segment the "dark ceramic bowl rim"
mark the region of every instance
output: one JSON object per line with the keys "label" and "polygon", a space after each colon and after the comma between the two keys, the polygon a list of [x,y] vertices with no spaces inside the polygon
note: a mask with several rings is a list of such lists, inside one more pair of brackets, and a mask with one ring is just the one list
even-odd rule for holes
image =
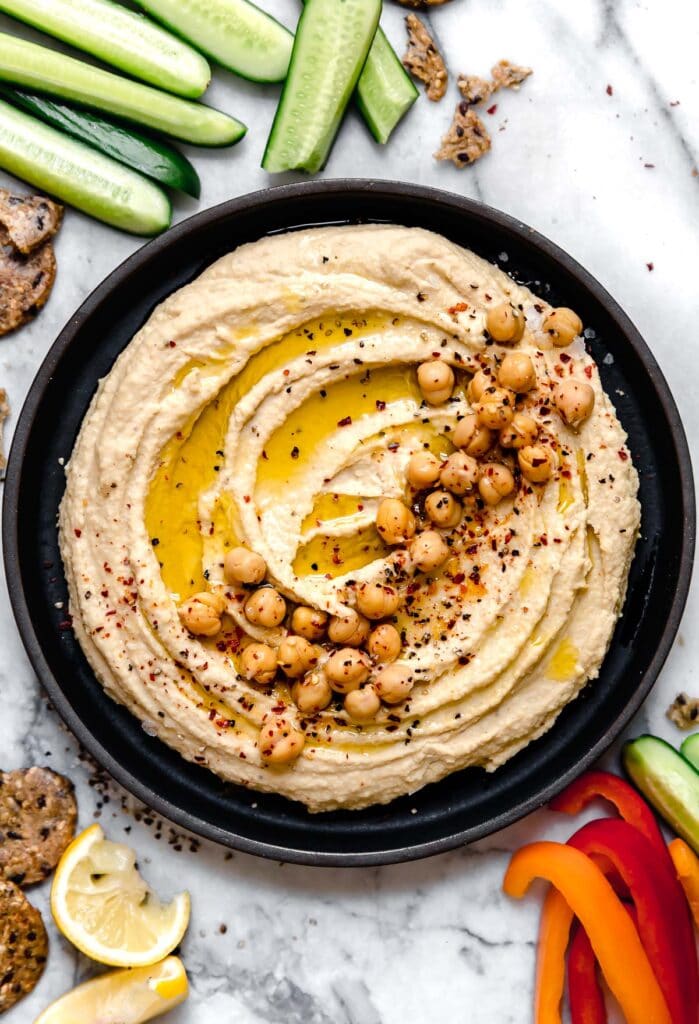
{"label": "dark ceramic bowl rim", "polygon": [[[471,199],[438,189],[394,181],[345,178],[278,186],[244,195],[195,214],[149,242],[120,264],[87,298],[59,334],[35,376],[17,422],[8,463],[4,488],[2,533],[7,584],[14,615],[29,659],[57,712],[88,752],[123,786],[144,803],[173,822],[211,840],[251,854],[294,863],[330,866],[361,866],[402,862],[443,853],[509,825],[545,804],[602,755],[622,731],[650,692],[670,651],[682,617],[690,584],[696,536],[696,504],[689,447],[679,413],[666,381],[652,353],[631,320],[603,286],[573,258],[546,237],[511,216]],[[92,733],[72,707],[46,662],[31,616],[20,569],[17,512],[26,447],[42,397],[55,368],[85,319],[121,282],[176,241],[212,223],[276,201],[316,195],[340,194],[349,191],[388,195],[458,207],[465,212],[485,218],[558,263],[588,290],[617,324],[653,380],[654,390],[668,420],[680,471],[683,508],[682,541],[678,584],[666,618],[661,640],[630,701],[575,766],[536,791],[517,806],[483,823],[435,840],[380,852],[330,853],[293,849],[235,835],[182,809],[147,786],[117,762]]]}

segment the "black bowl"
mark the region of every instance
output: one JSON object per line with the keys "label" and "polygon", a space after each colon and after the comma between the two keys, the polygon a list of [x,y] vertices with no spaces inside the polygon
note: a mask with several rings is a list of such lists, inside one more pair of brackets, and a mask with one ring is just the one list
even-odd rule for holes
{"label": "black bowl", "polygon": [[[600,755],[621,731],[654,684],[678,628],[690,578],[695,535],[695,504],[688,447],[676,406],[653,356],[631,322],[604,289],[568,255],[528,227],[479,203],[431,189],[396,183],[343,180],[280,187],[236,199],[192,217],[142,248],[98,286],[58,337],[32,385],[17,426],[5,484],[3,533],[6,573],[16,619],[30,659],[58,711],[86,748],[118,781],[156,811],[195,832],[235,848],[281,860],[324,865],[380,864],[427,856],[492,833],[543,804]],[[552,729],[493,774],[470,768],[385,807],[310,815],[300,804],[226,784],[146,734],[137,719],[104,695],[65,619],[66,588],[57,544],[56,513],[64,488],[63,459],[67,459],[97,383],[161,299],[197,276],[212,261],[242,243],[298,227],[366,222],[391,222],[431,229],[495,262],[551,302],[576,308],[587,327],[588,345],[625,428],[639,476],[644,526],[631,570],[627,601],[599,678],[565,709]]]}

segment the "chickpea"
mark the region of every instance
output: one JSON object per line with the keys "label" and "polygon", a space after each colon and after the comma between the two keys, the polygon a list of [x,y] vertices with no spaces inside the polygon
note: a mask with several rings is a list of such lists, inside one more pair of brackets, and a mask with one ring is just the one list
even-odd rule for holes
{"label": "chickpea", "polygon": [[509,468],[503,464],[497,463],[488,463],[484,468],[479,483],[479,489],[482,499],[489,505],[493,506],[497,504],[504,498],[510,495],[515,489],[515,480]]}
{"label": "chickpea", "polygon": [[286,602],[280,593],[271,587],[262,587],[250,595],[244,603],[244,613],[247,619],[253,624],[265,627],[273,627],[279,625],[283,620],[286,613]]}
{"label": "chickpea", "polygon": [[416,526],[415,518],[411,510],[401,501],[395,498],[384,498],[380,503],[377,511],[376,522],[377,531],[385,542],[389,544],[402,544],[414,535]]}
{"label": "chickpea", "polygon": [[304,678],[296,681],[292,688],[292,698],[302,714],[312,714],[322,711],[329,705],[332,698],[332,690],[326,677],[320,672],[313,672]]}
{"label": "chickpea", "polygon": [[300,636],[290,635],[281,642],[278,649],[278,659],[279,665],[286,676],[290,678],[297,678],[305,674],[318,664],[319,656],[319,650],[305,638]]}
{"label": "chickpea", "polygon": [[540,445],[530,445],[518,450],[518,463],[523,476],[532,483],[543,483],[550,479],[556,466],[557,461],[554,454],[550,449]]}
{"label": "chickpea", "polygon": [[294,610],[291,620],[291,627],[293,632],[309,640],[314,641],[321,639],[327,626],[329,616],[324,612],[311,607],[299,606]]}
{"label": "chickpea", "polygon": [[458,422],[452,436],[452,440],[456,447],[463,449],[467,455],[476,458],[484,456],[491,448],[494,442],[494,435],[490,430],[480,424],[476,415],[472,412]]}
{"label": "chickpea", "polygon": [[450,529],[455,527],[460,523],[463,510],[461,505],[452,494],[446,491],[434,491],[427,498],[425,502],[425,511],[429,519],[438,527],[442,529]]}
{"label": "chickpea", "polygon": [[433,530],[426,530],[418,535],[412,543],[410,551],[413,563],[423,572],[429,572],[437,568],[445,562],[449,556],[450,550],[440,534]]}
{"label": "chickpea", "polygon": [[332,643],[341,644],[351,647],[360,647],[367,638],[370,628],[368,620],[351,609],[346,617],[331,617],[328,633],[328,637]]}
{"label": "chickpea", "polygon": [[468,400],[472,406],[480,400],[486,389],[494,385],[494,379],[490,371],[481,369],[476,372],[469,382],[466,391]]}
{"label": "chickpea", "polygon": [[523,413],[516,412],[513,417],[512,422],[501,430],[499,437],[501,447],[519,449],[527,445],[534,444],[538,436],[538,424],[533,418]]}
{"label": "chickpea", "polygon": [[407,468],[407,479],[412,486],[419,489],[428,487],[439,479],[442,463],[431,451],[420,451],[411,456]]}
{"label": "chickpea", "polygon": [[263,717],[258,745],[261,757],[265,763],[272,765],[284,765],[293,762],[301,755],[305,742],[305,735],[294,723],[290,717],[270,712]]}
{"label": "chickpea", "polygon": [[418,383],[424,399],[431,405],[444,404],[451,396],[455,382],[454,373],[450,365],[441,360],[437,359],[420,364],[417,370]]}
{"label": "chickpea", "polygon": [[525,326],[525,319],[520,310],[508,302],[489,308],[486,318],[486,329],[493,340],[501,342],[516,342],[522,338]]}
{"label": "chickpea", "polygon": [[443,465],[440,477],[440,483],[443,488],[457,495],[463,495],[471,491],[477,484],[479,473],[479,466],[475,459],[461,451],[458,451],[449,456]]}
{"label": "chickpea", "polygon": [[241,667],[242,675],[247,679],[265,685],[274,681],[277,670],[277,655],[273,648],[266,644],[254,642],[246,646],[241,655]]}
{"label": "chickpea", "polygon": [[227,582],[233,584],[259,584],[264,580],[267,569],[264,559],[258,554],[244,547],[240,546],[232,549],[225,554],[224,561],[224,577]]}
{"label": "chickpea", "polygon": [[566,423],[574,429],[578,428],[591,414],[594,408],[595,400],[595,393],[591,385],[586,382],[570,378],[561,382],[555,389],[554,398],[557,409]]}
{"label": "chickpea", "polygon": [[501,387],[517,393],[526,393],[536,387],[537,381],[536,371],[532,359],[527,354],[520,352],[511,352],[505,356],[498,370],[498,383]]}
{"label": "chickpea", "polygon": [[480,400],[474,406],[474,410],[481,425],[492,430],[500,430],[511,422],[514,414],[515,406],[515,396],[511,391],[491,385],[483,394]]}
{"label": "chickpea", "polygon": [[407,698],[414,685],[414,680],[410,671],[407,667],[399,665],[390,665],[380,671],[375,678],[374,685],[381,700],[388,704],[398,704]]}
{"label": "chickpea", "polygon": [[220,630],[222,625],[221,618],[226,606],[225,599],[219,595],[211,592],[199,592],[188,599],[179,607],[179,615],[182,623],[191,634],[209,637],[215,636]]}
{"label": "chickpea", "polygon": [[362,583],[357,591],[356,600],[359,611],[369,619],[380,619],[393,615],[400,605],[400,596],[394,588],[377,582]]}
{"label": "chickpea", "polygon": [[382,663],[393,662],[398,656],[402,646],[400,633],[393,625],[386,623],[378,626],[369,634],[367,645],[369,652],[374,659]]}
{"label": "chickpea", "polygon": [[371,665],[367,655],[363,652],[349,647],[345,647],[332,653],[325,664],[324,671],[332,689],[340,693],[347,693],[357,688],[368,679]]}
{"label": "chickpea", "polygon": [[572,309],[565,307],[559,307],[552,310],[543,321],[542,326],[543,331],[547,333],[555,347],[567,347],[582,333],[583,325],[579,317]]}
{"label": "chickpea", "polygon": [[375,718],[381,706],[380,699],[373,685],[368,684],[347,693],[344,700],[344,709],[353,720],[360,723],[369,722]]}

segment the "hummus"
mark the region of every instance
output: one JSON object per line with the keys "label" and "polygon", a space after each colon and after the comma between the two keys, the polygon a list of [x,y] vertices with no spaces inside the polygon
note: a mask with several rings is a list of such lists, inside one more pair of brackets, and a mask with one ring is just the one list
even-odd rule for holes
{"label": "hummus", "polygon": [[105,691],[139,718],[147,732],[228,781],[302,801],[312,812],[385,803],[472,764],[493,771],[551,727],[559,714],[598,673],[621,609],[639,523],[636,476],[615,411],[581,338],[582,326],[572,310],[556,309],[471,252],[425,230],[372,225],[308,230],[267,238],[231,252],[157,308],[98,387],[71,457],[60,517],[60,539],[76,636]]}

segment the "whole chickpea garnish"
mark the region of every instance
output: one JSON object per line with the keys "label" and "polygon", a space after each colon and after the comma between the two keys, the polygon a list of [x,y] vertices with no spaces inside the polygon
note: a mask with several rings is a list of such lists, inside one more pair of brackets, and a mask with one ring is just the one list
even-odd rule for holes
{"label": "whole chickpea garnish", "polygon": [[537,381],[536,371],[532,359],[526,353],[518,352],[511,352],[505,356],[498,370],[498,382],[500,386],[516,393],[525,393],[536,387]]}
{"label": "whole chickpea garnish", "polygon": [[501,447],[518,449],[536,443],[539,430],[536,420],[526,414],[517,412],[509,425],[503,428],[499,436]]}
{"label": "whole chickpea garnish", "polygon": [[412,455],[408,463],[406,475],[410,484],[417,489],[423,489],[433,484],[439,479],[442,463],[431,451],[418,451]]}
{"label": "whole chickpea garnish", "polygon": [[438,527],[442,529],[450,529],[455,527],[460,523],[463,511],[461,504],[450,492],[441,490],[432,492],[425,501],[425,512],[429,519]]}
{"label": "whole chickpea garnish", "polygon": [[259,584],[264,580],[267,569],[264,559],[256,553],[244,547],[240,546],[232,549],[224,555],[224,577],[227,582],[233,584]]}
{"label": "whole chickpea garnish", "polygon": [[331,618],[328,630],[328,637],[332,643],[353,647],[358,647],[362,645],[368,636],[370,628],[368,620],[353,609],[345,616]]}
{"label": "whole chickpea garnish", "polygon": [[256,625],[270,628],[279,625],[284,619],[286,612],[286,602],[280,593],[272,587],[264,587],[257,590],[248,597],[244,604],[244,613],[248,621]]}
{"label": "whole chickpea garnish", "polygon": [[516,342],[522,338],[525,326],[525,319],[520,310],[515,307],[508,301],[489,309],[486,318],[486,329],[493,340],[501,342]]}
{"label": "whole chickpea garnish", "polygon": [[332,689],[340,693],[347,693],[357,688],[368,679],[371,667],[368,656],[364,652],[348,647],[332,652],[323,669]]}
{"label": "whole chickpea garnish", "polygon": [[556,467],[557,460],[552,450],[541,445],[528,445],[518,451],[518,463],[523,476],[532,483],[544,483],[550,479]]}
{"label": "whole chickpea garnish", "polygon": [[302,636],[290,635],[280,642],[277,654],[279,666],[288,678],[297,678],[305,674],[318,664],[319,651],[312,643]]}
{"label": "whole chickpea garnish", "polygon": [[479,491],[482,498],[488,505],[495,506],[504,498],[510,495],[515,489],[515,480],[509,468],[502,463],[488,463],[483,469],[479,484]]}
{"label": "whole chickpea garnish", "polygon": [[417,369],[418,384],[426,402],[431,405],[443,404],[451,397],[455,382],[454,372],[449,364],[441,360],[436,359],[420,364]]}
{"label": "whole chickpea garnish", "polygon": [[402,646],[400,634],[393,624],[386,623],[378,626],[369,634],[367,645],[368,650],[372,657],[379,662],[386,663],[394,661],[398,656]]}
{"label": "whole chickpea garnish", "polygon": [[439,532],[432,530],[426,530],[416,536],[411,545],[410,552],[413,563],[423,572],[430,572],[443,564],[449,556],[450,549]]}
{"label": "whole chickpea garnish", "polygon": [[479,466],[476,460],[462,451],[458,451],[451,454],[443,464],[440,476],[440,483],[443,488],[457,495],[463,495],[473,490],[477,484],[479,475]]}
{"label": "whole chickpea garnish", "polygon": [[367,582],[360,585],[357,590],[356,601],[358,610],[369,619],[380,619],[393,615],[400,605],[400,596],[394,588],[377,582]]}
{"label": "whole chickpea garnish", "polygon": [[595,400],[595,393],[591,385],[586,382],[570,378],[563,381],[555,387],[554,400],[557,408],[564,421],[575,430],[591,415],[594,408]]}
{"label": "whole chickpea garnish", "polygon": [[305,742],[305,735],[294,723],[290,717],[270,712],[264,716],[261,727],[258,748],[264,762],[271,765],[285,765],[294,761],[301,755]]}
{"label": "whole chickpea garnish", "polygon": [[467,398],[472,406],[479,401],[484,393],[488,388],[493,386],[495,382],[492,374],[488,371],[481,369],[476,372],[469,382],[466,391]]}
{"label": "whole chickpea garnish", "polygon": [[480,424],[489,429],[499,431],[510,423],[514,415],[515,407],[515,396],[513,392],[503,388],[492,386],[483,393],[480,400],[473,407]]}
{"label": "whole chickpea garnish", "polygon": [[298,606],[293,612],[291,620],[291,628],[293,632],[309,640],[314,641],[321,639],[327,627],[328,619],[327,613],[308,606]]}
{"label": "whole chickpea garnish", "polygon": [[583,327],[582,321],[572,309],[565,307],[559,307],[553,309],[542,322],[542,330],[548,334],[555,347],[567,347],[582,333]]}
{"label": "whole chickpea garnish", "polygon": [[191,634],[200,636],[213,637],[220,631],[222,624],[221,618],[226,606],[225,599],[220,595],[205,591],[196,594],[189,598],[179,607],[178,611],[182,624]]}
{"label": "whole chickpea garnish", "polygon": [[414,685],[414,679],[411,672],[407,667],[399,665],[389,665],[378,673],[374,680],[375,689],[382,701],[391,705],[400,703],[408,697]]}
{"label": "whole chickpea garnish", "polygon": [[453,443],[456,447],[464,450],[467,455],[476,458],[486,455],[493,445],[495,440],[494,433],[480,423],[475,413],[467,415],[457,423],[452,436]]}
{"label": "whole chickpea garnish", "polygon": [[377,511],[376,522],[377,531],[385,542],[389,544],[399,544],[404,543],[414,535],[416,526],[415,517],[410,509],[401,501],[395,498],[384,498],[380,503]]}
{"label": "whole chickpea garnish", "polygon": [[381,706],[380,699],[373,684],[366,684],[348,693],[344,699],[344,709],[353,720],[359,723],[369,722],[375,718]]}
{"label": "whole chickpea garnish", "polygon": [[277,670],[277,656],[275,650],[267,644],[254,642],[247,645],[241,653],[241,667],[242,675],[247,679],[265,685],[274,681]]}
{"label": "whole chickpea garnish", "polygon": [[322,711],[329,705],[332,698],[332,690],[326,677],[320,672],[312,672],[304,678],[296,681],[292,687],[292,698],[302,714],[312,714]]}

